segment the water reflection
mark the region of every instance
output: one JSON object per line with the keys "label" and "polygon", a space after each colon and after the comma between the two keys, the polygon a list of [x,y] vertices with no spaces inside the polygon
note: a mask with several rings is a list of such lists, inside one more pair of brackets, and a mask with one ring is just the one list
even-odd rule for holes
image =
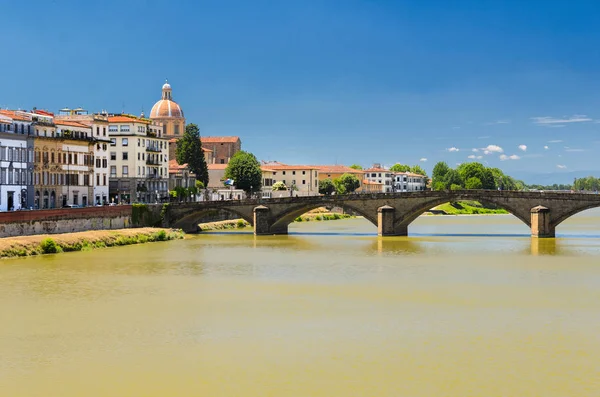
{"label": "water reflection", "polygon": [[373,242],[370,248],[377,251],[379,254],[398,255],[415,254],[423,252],[423,248],[417,240],[409,237],[378,237]]}
{"label": "water reflection", "polygon": [[537,256],[540,255],[557,255],[557,239],[553,238],[538,238],[532,237],[531,240],[530,251],[531,255]]}

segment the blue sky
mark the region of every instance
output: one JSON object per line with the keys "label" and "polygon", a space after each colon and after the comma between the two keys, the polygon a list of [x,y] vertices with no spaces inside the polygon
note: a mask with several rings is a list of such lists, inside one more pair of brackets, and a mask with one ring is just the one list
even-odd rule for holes
{"label": "blue sky", "polygon": [[188,122],[199,124],[202,135],[240,135],[245,149],[254,152],[260,159],[300,163],[420,164],[429,170],[441,159],[452,165],[476,159],[514,174],[600,170],[597,158],[600,142],[600,1],[435,1],[309,1],[125,1],[79,2],[56,1],[2,2],[3,31],[0,106],[12,108],[43,108],[55,111],[64,106],[140,114],[160,98],[160,86],[168,76],[175,100],[184,108]]}

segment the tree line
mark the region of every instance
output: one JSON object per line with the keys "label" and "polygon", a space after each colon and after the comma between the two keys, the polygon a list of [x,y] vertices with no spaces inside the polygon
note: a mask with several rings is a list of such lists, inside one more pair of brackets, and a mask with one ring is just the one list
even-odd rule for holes
{"label": "tree line", "polygon": [[439,162],[433,167],[432,178],[432,186],[433,190],[450,190],[473,189],[512,190],[524,190],[525,184],[521,181],[504,174],[503,171],[498,168],[487,167],[480,163],[476,162],[465,163],[461,164],[454,169],[450,167],[444,162]]}

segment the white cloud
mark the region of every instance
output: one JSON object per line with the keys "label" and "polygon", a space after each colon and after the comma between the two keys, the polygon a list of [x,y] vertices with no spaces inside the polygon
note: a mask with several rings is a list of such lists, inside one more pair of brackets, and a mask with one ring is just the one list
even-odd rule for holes
{"label": "white cloud", "polygon": [[473,147],[472,152],[479,152],[479,149],[475,148],[474,149]]}
{"label": "white cloud", "polygon": [[566,169],[567,167],[566,165],[562,165],[558,164],[557,167],[557,168],[562,169]]}
{"label": "white cloud", "polygon": [[544,146],[544,149],[547,150],[549,149],[549,146],[545,145],[547,146]]}
{"label": "white cloud", "polygon": [[455,147],[451,147],[451,148],[446,149],[447,151],[452,152],[458,152],[459,150],[459,149]]}
{"label": "white cloud", "polygon": [[468,158],[471,159],[480,159],[484,156],[478,155],[469,155]]}
{"label": "white cloud", "polygon": [[509,124],[510,122],[510,120],[496,120],[496,121],[485,123],[485,125],[492,125],[505,124]]}
{"label": "white cloud", "polygon": [[515,154],[508,156],[504,154],[503,154],[499,156],[499,157],[501,161],[510,160],[519,160],[520,158],[519,156]]}
{"label": "white cloud", "polygon": [[488,145],[487,147],[482,150],[484,150],[484,154],[488,154],[496,152],[497,153],[503,153],[503,149],[499,146],[495,145]]}
{"label": "white cloud", "polygon": [[426,158],[422,158],[418,161],[423,162],[425,162],[429,160]]}
{"label": "white cloud", "polygon": [[518,148],[523,151],[525,151],[523,152],[527,151],[527,145],[521,144],[523,145],[519,145]]}
{"label": "white cloud", "polygon": [[566,150],[564,151],[569,152],[583,152],[587,150],[583,149],[573,148],[565,147]]}
{"label": "white cloud", "polygon": [[564,141],[562,140],[552,140],[548,141],[548,143],[561,143]]}
{"label": "white cloud", "polygon": [[576,123],[594,121],[586,115],[574,115],[569,117],[565,116],[561,118],[556,118],[547,116],[539,117],[532,117],[533,123],[538,125],[549,126],[562,126],[567,123]]}

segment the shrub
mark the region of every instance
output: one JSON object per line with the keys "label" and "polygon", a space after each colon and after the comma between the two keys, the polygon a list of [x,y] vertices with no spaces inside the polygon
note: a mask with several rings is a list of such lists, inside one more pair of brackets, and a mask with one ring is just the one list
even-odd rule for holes
{"label": "shrub", "polygon": [[242,220],[244,219],[239,219],[236,224],[238,228],[242,228],[246,227],[246,221]]}
{"label": "shrub", "polygon": [[165,230],[161,230],[156,233],[156,240],[159,241],[166,241],[168,238],[167,234]]}
{"label": "shrub", "polygon": [[40,243],[40,247],[41,249],[43,254],[58,253],[62,251],[62,249],[56,243],[52,238],[46,238]]}

